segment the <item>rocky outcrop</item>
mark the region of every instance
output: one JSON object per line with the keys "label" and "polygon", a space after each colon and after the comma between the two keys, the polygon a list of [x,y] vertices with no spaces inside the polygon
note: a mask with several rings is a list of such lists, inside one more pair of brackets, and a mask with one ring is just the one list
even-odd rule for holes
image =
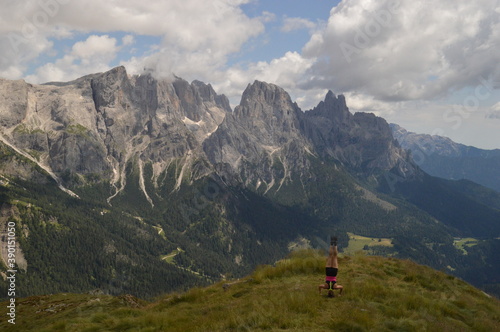
{"label": "rocky outcrop", "polygon": [[[22,237],[26,238],[30,235],[26,225],[22,223],[17,207],[5,202],[0,205],[0,255],[2,262],[7,268],[7,270],[12,270],[19,269],[27,271],[28,263],[21,247],[19,239]],[[2,275],[5,281],[5,275],[2,271]]]}

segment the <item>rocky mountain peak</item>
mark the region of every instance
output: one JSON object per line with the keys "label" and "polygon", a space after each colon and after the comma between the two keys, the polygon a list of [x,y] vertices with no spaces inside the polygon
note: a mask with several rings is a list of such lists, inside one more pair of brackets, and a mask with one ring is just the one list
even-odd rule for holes
{"label": "rocky mountain peak", "polygon": [[241,125],[251,130],[256,137],[262,144],[269,145],[282,144],[289,140],[291,134],[294,135],[298,134],[300,125],[300,120],[303,116],[303,112],[299,108],[296,103],[292,102],[290,95],[283,89],[273,84],[257,81],[252,84],[249,84],[243,93],[240,105],[235,108],[234,115],[234,119]]}
{"label": "rocky mountain peak", "polygon": [[337,96],[330,90],[326,94],[325,98],[324,103],[330,106],[338,105],[337,108],[339,109],[343,109],[347,108],[345,96],[341,94]]}
{"label": "rocky mountain peak", "polygon": [[219,108],[223,109],[227,112],[232,112],[229,102],[228,98],[224,95],[218,95],[213,88],[211,84],[206,84],[198,80],[194,80],[191,84],[197,91],[201,98],[204,102],[213,103],[219,107]]}
{"label": "rocky mountain peak", "polygon": [[302,133],[300,127],[304,114],[297,105],[293,103],[288,93],[277,85],[256,81],[252,84],[249,84],[243,93],[240,105],[236,107],[233,113],[227,115],[223,122],[212,136],[204,142],[204,150],[209,159],[218,169],[222,169],[226,178],[232,176],[246,183],[250,183],[258,188],[265,187],[266,192],[272,188],[279,190],[283,184],[290,180],[293,174],[300,173],[304,174],[303,170],[308,168],[307,156],[311,154],[312,147],[307,139]]}
{"label": "rocky mountain peak", "polygon": [[392,136],[390,128],[385,120],[370,113],[350,113],[343,95],[335,96],[332,91],[328,91],[324,100],[311,110],[306,112],[302,126],[304,133],[313,143],[317,152],[321,155],[333,157],[340,161],[365,172],[375,168],[388,170],[393,168],[397,165],[404,165],[404,171],[400,172],[404,176],[413,174],[415,169],[408,161],[408,157],[405,151],[401,149]]}
{"label": "rocky mountain peak", "polygon": [[246,106],[249,100],[258,101],[264,103],[273,104],[279,101],[284,101],[291,102],[290,97],[286,91],[280,87],[274,84],[264,82],[255,80],[253,84],[249,84],[243,93],[241,103],[242,106]]}
{"label": "rocky mountain peak", "polygon": [[207,110],[207,108],[216,107],[227,112],[231,112],[229,101],[226,96],[217,94],[210,84],[206,84],[200,81],[193,81],[191,84],[181,78],[177,78],[172,84],[181,106],[183,114],[191,121],[198,122],[202,120]]}
{"label": "rocky mountain peak", "polygon": [[131,92],[132,88],[126,71],[124,67],[120,66],[91,79],[90,84],[93,94],[93,99],[97,110],[107,107],[114,107],[121,103],[120,95],[124,95],[118,91],[124,91]]}
{"label": "rocky mountain peak", "polygon": [[197,122],[201,120],[201,115],[199,108],[203,101],[202,98],[195,87],[191,85],[186,81],[182,79],[178,78],[172,83],[176,94],[179,98],[183,112],[190,120]]}
{"label": "rocky mountain peak", "polygon": [[108,87],[113,87],[122,86],[125,84],[129,83],[129,77],[126,70],[124,66],[120,66],[112,69],[106,72],[99,74],[95,75],[94,78],[97,78],[99,82]]}
{"label": "rocky mountain peak", "polygon": [[290,95],[282,88],[273,84],[263,82],[259,81],[255,81],[253,84],[249,84],[243,93],[240,105],[235,110],[235,115],[238,117],[262,117],[269,121],[273,117],[280,119],[292,113],[296,113],[298,106],[292,102]]}
{"label": "rocky mountain peak", "polygon": [[347,107],[346,100],[344,95],[335,96],[335,95],[330,89],[325,97],[324,101],[322,101],[314,108],[308,112],[305,113],[310,116],[323,117],[344,125],[347,125],[352,119],[352,115]]}

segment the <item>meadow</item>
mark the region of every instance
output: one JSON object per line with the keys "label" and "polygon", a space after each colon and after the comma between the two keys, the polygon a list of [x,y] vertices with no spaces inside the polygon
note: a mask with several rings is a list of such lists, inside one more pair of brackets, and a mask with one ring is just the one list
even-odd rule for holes
{"label": "meadow", "polygon": [[357,235],[353,233],[347,232],[349,239],[348,246],[343,249],[343,253],[349,255],[353,255],[360,251],[375,247],[376,246],[381,246],[391,248],[393,247],[392,240],[388,238],[368,237]]}
{"label": "meadow", "polygon": [[204,288],[194,288],[184,293],[166,294],[149,303],[127,295],[119,296],[80,294],[61,294],[31,297],[19,300],[17,308],[18,319],[16,326],[9,326],[4,322],[0,322],[0,329],[16,331],[243,331],[468,331],[497,331],[500,324],[500,301],[454,277],[410,261],[359,254],[340,258],[338,282],[345,287],[344,295],[329,299],[325,293],[319,295],[317,286],[324,281],[325,253],[312,250],[302,250],[293,253],[286,259],[279,261],[273,266],[259,266],[252,275],[239,280],[223,281]]}

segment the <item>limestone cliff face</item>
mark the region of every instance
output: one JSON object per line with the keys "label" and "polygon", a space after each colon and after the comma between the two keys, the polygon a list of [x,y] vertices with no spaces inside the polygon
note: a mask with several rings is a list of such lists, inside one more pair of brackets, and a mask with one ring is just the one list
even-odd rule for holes
{"label": "limestone cliff face", "polygon": [[132,162],[140,167],[146,162],[152,162],[156,179],[173,159],[183,159],[184,165],[193,162],[195,153],[202,159],[201,144],[217,127],[231,110],[227,98],[216,94],[210,85],[199,82],[188,83],[178,78],[172,81],[154,79],[151,75],[129,76],[123,66],[104,73],[89,75],[71,82],[33,85],[20,81],[0,80],[0,137],[4,143],[16,149],[48,172],[59,182],[69,186],[75,186],[86,183],[88,179],[109,180],[115,185],[117,192],[124,187],[126,163]]}
{"label": "limestone cliff face", "polygon": [[391,129],[385,120],[370,113],[350,113],[343,95],[336,96],[329,90],[324,101],[320,102],[316,108],[306,112],[302,126],[304,133],[313,143],[316,150],[320,155],[333,157],[349,166],[367,172],[376,168],[384,170],[389,170],[397,167],[401,176],[413,176],[417,169],[409,161],[409,157],[406,151],[402,149],[392,137]]}
{"label": "limestone cliff face", "polygon": [[[390,128],[384,120],[371,114],[350,114],[343,96],[336,96],[330,91],[316,108],[304,113],[283,89],[275,85],[257,81],[249,85],[243,93],[240,105],[232,112],[227,97],[217,94],[211,86],[198,81],[189,83],[179,78],[159,81],[149,74],[130,76],[122,66],[103,73],[89,75],[71,82],[33,85],[20,81],[0,80],[0,137],[3,142],[42,168],[61,185],[73,187],[92,181],[110,181],[116,190],[108,201],[125,187],[127,165],[132,164],[141,174],[146,163],[151,164],[153,171],[151,180],[155,186],[160,186],[159,177],[175,160],[177,181],[172,190],[178,189],[183,182],[215,172],[227,179],[251,187],[277,190],[295,178],[310,177],[310,159],[334,158],[349,167],[368,172],[373,169],[400,169],[402,174],[409,174],[414,170],[405,153],[393,139]],[[149,195],[142,184],[142,190],[152,205]]]}
{"label": "limestone cliff face", "polygon": [[1,120],[0,138],[3,142],[47,171],[52,177],[57,178],[64,172],[72,171],[81,174],[86,174],[94,172],[105,173],[108,167],[103,158],[105,149],[104,143],[100,142],[95,129],[95,122],[91,116],[95,113],[90,87],[84,83],[88,80],[83,78],[74,82],[57,86],[36,86],[20,81],[11,82],[7,81],[0,81],[0,97],[2,101],[0,115]]}
{"label": "limestone cliff face", "polygon": [[306,172],[309,163],[306,155],[312,155],[312,145],[302,134],[300,130],[300,123],[304,114],[285,91],[276,85],[256,81],[247,87],[242,96],[240,105],[235,108],[234,113],[228,115],[213,135],[204,142],[204,151],[213,165],[225,175],[234,176],[240,181],[257,189],[262,185],[267,191],[274,187],[278,190],[285,183],[292,180],[292,176]]}
{"label": "limestone cliff face", "polygon": [[29,86],[23,81],[11,81],[0,79],[0,84],[2,87],[2,101],[0,105],[0,125],[3,127],[11,127],[21,122],[27,116],[28,100],[28,94]]}

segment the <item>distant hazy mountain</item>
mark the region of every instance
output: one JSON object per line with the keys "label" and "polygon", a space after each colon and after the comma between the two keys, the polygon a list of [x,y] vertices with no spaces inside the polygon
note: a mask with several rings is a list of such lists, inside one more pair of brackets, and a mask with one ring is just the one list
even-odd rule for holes
{"label": "distant hazy mountain", "polygon": [[500,192],[500,149],[485,150],[457,143],[448,138],[439,136],[434,136],[409,132],[396,124],[390,124],[394,137],[404,149],[411,150],[414,161],[426,172],[431,175],[448,179],[458,180],[467,179]]}

